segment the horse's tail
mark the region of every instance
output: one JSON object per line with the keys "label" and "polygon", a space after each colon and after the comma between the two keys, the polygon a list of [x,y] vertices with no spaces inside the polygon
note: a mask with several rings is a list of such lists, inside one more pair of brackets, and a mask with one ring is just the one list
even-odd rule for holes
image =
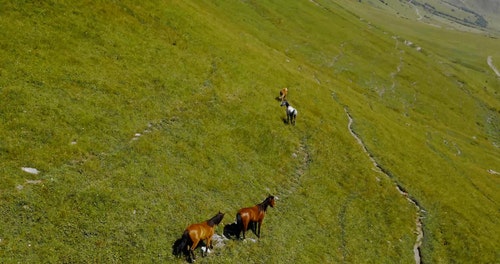
{"label": "horse's tail", "polygon": [[236,216],[236,221],[233,223],[225,225],[223,230],[223,234],[226,238],[231,239],[229,238],[235,237],[239,239],[240,234],[243,228],[243,225],[241,216],[238,212]]}
{"label": "horse's tail", "polygon": [[189,234],[190,233],[186,230],[183,234],[181,238],[176,240],[173,245],[172,248],[172,254],[178,257],[181,255],[183,252],[186,257],[189,253],[188,245],[189,245],[192,243]]}
{"label": "horse's tail", "polygon": [[237,225],[241,231],[242,229],[243,231],[243,223],[242,218],[240,213],[237,213],[236,217],[236,221]]}

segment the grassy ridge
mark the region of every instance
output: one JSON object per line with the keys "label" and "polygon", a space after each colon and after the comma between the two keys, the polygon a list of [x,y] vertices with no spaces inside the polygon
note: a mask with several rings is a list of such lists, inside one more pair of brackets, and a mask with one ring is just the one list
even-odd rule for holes
{"label": "grassy ridge", "polygon": [[[278,263],[291,262],[412,262],[416,211],[394,187],[394,181],[405,187],[425,208],[423,256],[425,262],[475,261],[495,262],[498,245],[491,230],[498,230],[498,178],[486,171],[498,165],[498,80],[485,63],[488,54],[498,61],[497,40],[485,38],[476,46],[475,37],[463,33],[442,31],[419,24],[402,22],[372,9],[359,9],[359,3],[319,1],[228,2],[168,1],[154,4],[130,1],[100,3],[64,1],[37,3],[28,2],[1,3],[0,61],[1,135],[0,147],[2,180],[0,236],[1,259],[6,262],[171,262],[170,246],[188,224],[205,220],[220,210],[227,213],[223,223],[232,222],[236,209],[260,202],[268,192],[279,196],[277,207],[269,210],[263,228],[263,237],[257,244],[232,241],[201,262],[214,263],[241,261]],[[373,170],[373,165],[349,132],[343,106],[347,106],[355,119],[354,127],[378,162],[395,175],[392,180]],[[283,125],[284,111],[274,99],[280,87],[290,87],[290,102],[300,111],[296,127]],[[29,175],[19,169],[26,166],[40,169],[40,175]],[[421,53],[403,43],[408,39],[424,48]],[[38,185],[25,181],[40,179]]]}

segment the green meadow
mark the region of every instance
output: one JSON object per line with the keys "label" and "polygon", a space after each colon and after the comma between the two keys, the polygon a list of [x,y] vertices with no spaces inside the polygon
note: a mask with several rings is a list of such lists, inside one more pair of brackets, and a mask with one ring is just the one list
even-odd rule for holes
{"label": "green meadow", "polygon": [[[275,208],[268,208],[259,241],[249,232],[245,241],[228,240],[205,258],[197,251],[198,263],[464,263],[498,263],[500,259],[500,79],[486,62],[488,57],[500,69],[500,33],[494,30],[469,32],[420,20],[407,5],[395,12],[370,1],[339,0],[205,1],[190,0],[140,1],[131,0],[117,1],[0,1],[0,263],[185,263],[172,255],[172,245],[189,224],[205,221],[220,211],[226,214],[216,233],[222,235],[223,225],[234,222],[237,209],[261,203],[269,193],[278,197]],[[285,110],[276,99],[282,87],[289,87],[288,102],[298,110],[296,126],[285,124]],[[37,169],[37,174],[26,172],[23,168]]]}

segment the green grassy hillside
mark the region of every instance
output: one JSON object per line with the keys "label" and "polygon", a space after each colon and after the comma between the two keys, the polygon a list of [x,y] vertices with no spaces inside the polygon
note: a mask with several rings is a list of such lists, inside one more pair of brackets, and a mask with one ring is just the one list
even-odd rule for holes
{"label": "green grassy hillside", "polygon": [[[360,1],[162,1],[158,3],[139,1],[66,1],[0,1],[0,175],[0,263],[184,263],[171,254],[172,244],[189,224],[204,221],[221,211],[227,213],[216,233],[222,234],[223,225],[233,222],[237,209],[260,203],[269,193],[278,196],[276,207],[268,209],[259,241],[227,241],[205,259],[198,253],[200,263],[413,263],[415,246],[423,263],[496,263],[500,258],[498,249],[500,185],[500,79],[487,63],[488,56],[500,68],[499,36],[461,32],[417,22]],[[299,111],[296,126],[284,124],[285,111],[275,99],[281,87],[289,87],[289,102]],[[423,239],[418,239],[418,224],[422,223]],[[37,168],[38,174],[28,173],[21,168]]]}

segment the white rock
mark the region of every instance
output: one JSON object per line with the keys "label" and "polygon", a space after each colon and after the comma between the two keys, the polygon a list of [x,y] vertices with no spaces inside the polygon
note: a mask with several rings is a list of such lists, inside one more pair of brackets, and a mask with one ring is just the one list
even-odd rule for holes
{"label": "white rock", "polygon": [[26,172],[32,174],[38,174],[40,171],[35,168],[26,167],[22,167],[21,169]]}

